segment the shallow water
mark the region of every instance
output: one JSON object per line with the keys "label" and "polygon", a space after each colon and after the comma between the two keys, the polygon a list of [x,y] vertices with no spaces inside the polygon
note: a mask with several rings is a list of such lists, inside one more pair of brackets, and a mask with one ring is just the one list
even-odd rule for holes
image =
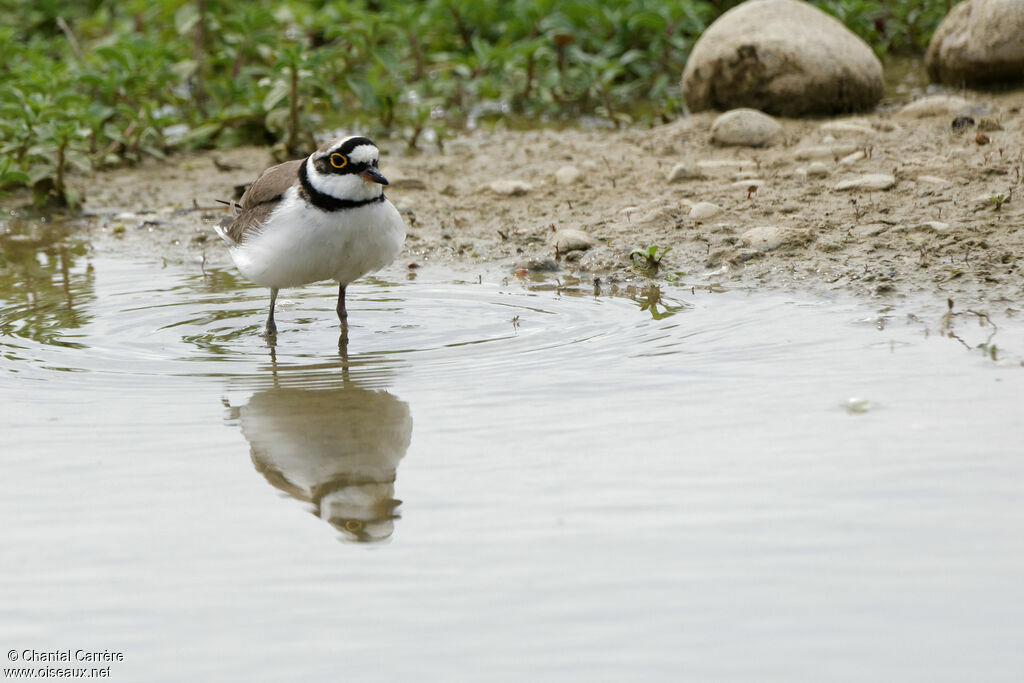
{"label": "shallow water", "polygon": [[53,226],[5,236],[0,244],[0,390],[5,475],[0,481],[0,639],[10,650],[119,650],[126,660],[111,664],[112,680],[278,681],[325,675],[352,680],[435,680],[1012,681],[1023,671],[1024,515],[1023,327],[1016,318],[917,318],[861,302],[682,288],[598,294],[543,284],[479,280],[426,271],[410,282],[399,270],[351,286],[349,340],[340,344],[330,285],[282,293],[275,348],[257,336],[268,297],[233,274],[102,253]]}

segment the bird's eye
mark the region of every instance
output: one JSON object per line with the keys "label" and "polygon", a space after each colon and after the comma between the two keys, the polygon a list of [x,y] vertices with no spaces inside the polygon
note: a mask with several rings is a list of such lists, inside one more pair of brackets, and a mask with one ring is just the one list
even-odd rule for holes
{"label": "bird's eye", "polygon": [[334,153],[330,155],[330,161],[331,165],[335,168],[341,169],[346,167],[348,163],[347,157],[342,154],[338,153]]}
{"label": "bird's eye", "polygon": [[363,522],[360,520],[356,520],[346,520],[345,525],[345,529],[351,532],[357,532],[362,530],[364,526]]}

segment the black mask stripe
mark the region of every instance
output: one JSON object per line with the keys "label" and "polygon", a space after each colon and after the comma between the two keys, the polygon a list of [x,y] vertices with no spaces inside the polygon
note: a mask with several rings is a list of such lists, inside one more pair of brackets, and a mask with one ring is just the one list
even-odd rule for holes
{"label": "black mask stripe", "polygon": [[354,208],[384,201],[385,197],[383,193],[377,197],[361,200],[340,199],[319,191],[309,181],[306,163],[302,163],[299,170],[299,177],[302,190],[310,202],[315,206],[326,211],[333,211]]}

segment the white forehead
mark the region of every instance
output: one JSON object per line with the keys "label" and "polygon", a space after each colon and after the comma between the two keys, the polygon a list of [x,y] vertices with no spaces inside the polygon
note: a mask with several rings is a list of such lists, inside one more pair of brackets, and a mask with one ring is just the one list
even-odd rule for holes
{"label": "white forehead", "polygon": [[378,159],[378,150],[374,145],[364,144],[354,148],[349,155],[350,160],[355,163],[369,163]]}

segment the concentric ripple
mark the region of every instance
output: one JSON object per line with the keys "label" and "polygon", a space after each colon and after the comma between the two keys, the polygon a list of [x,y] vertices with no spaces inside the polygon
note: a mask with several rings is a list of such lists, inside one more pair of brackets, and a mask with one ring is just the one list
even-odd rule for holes
{"label": "concentric ripple", "polygon": [[536,368],[559,363],[563,356],[584,352],[589,354],[664,353],[679,341],[671,332],[671,313],[685,311],[690,304],[648,293],[631,298],[587,295],[565,290],[533,290],[525,283],[401,282],[367,279],[349,287],[350,328],[347,341],[342,339],[334,310],[334,288],[324,284],[282,292],[277,305],[279,333],[273,346],[260,336],[268,304],[267,290],[246,284],[227,271],[202,273],[186,267],[95,257],[18,277],[12,274],[0,303],[0,347],[6,372],[35,381],[55,371],[85,375],[91,387],[122,378],[164,376],[263,377],[269,371],[311,376],[341,366],[372,381],[374,374],[387,375],[395,365],[415,363],[420,371],[443,373],[498,372],[527,364]]}
{"label": "concentric ripple", "polygon": [[[349,289],[350,330],[346,341],[339,337],[334,288],[326,283],[282,292],[277,304],[278,336],[273,346],[260,336],[268,305],[268,291],[243,281],[232,270],[204,271],[196,264],[174,265],[92,255],[86,246],[58,242],[7,253],[7,262],[0,266],[0,362],[7,377],[32,383],[62,372],[62,382],[85,382],[91,389],[154,377],[231,377],[233,385],[260,384],[285,372],[306,382],[333,381],[339,368],[370,385],[384,385],[399,367],[412,367],[421,375],[485,374],[499,381],[510,373],[551,369],[583,357],[597,367],[624,358],[650,358],[655,368],[669,356],[684,358],[690,375],[753,372],[795,350],[800,358],[828,362],[838,338],[849,335],[864,313],[861,306],[824,301],[798,303],[777,295],[736,293],[718,294],[689,289],[637,288],[614,292],[566,288],[552,283],[459,281],[447,273],[410,280],[363,279]],[[928,332],[921,326],[896,333],[880,324],[885,333],[871,343],[920,343]],[[978,331],[985,352],[997,357],[988,327]],[[977,342],[957,336],[956,340],[971,349]]]}

